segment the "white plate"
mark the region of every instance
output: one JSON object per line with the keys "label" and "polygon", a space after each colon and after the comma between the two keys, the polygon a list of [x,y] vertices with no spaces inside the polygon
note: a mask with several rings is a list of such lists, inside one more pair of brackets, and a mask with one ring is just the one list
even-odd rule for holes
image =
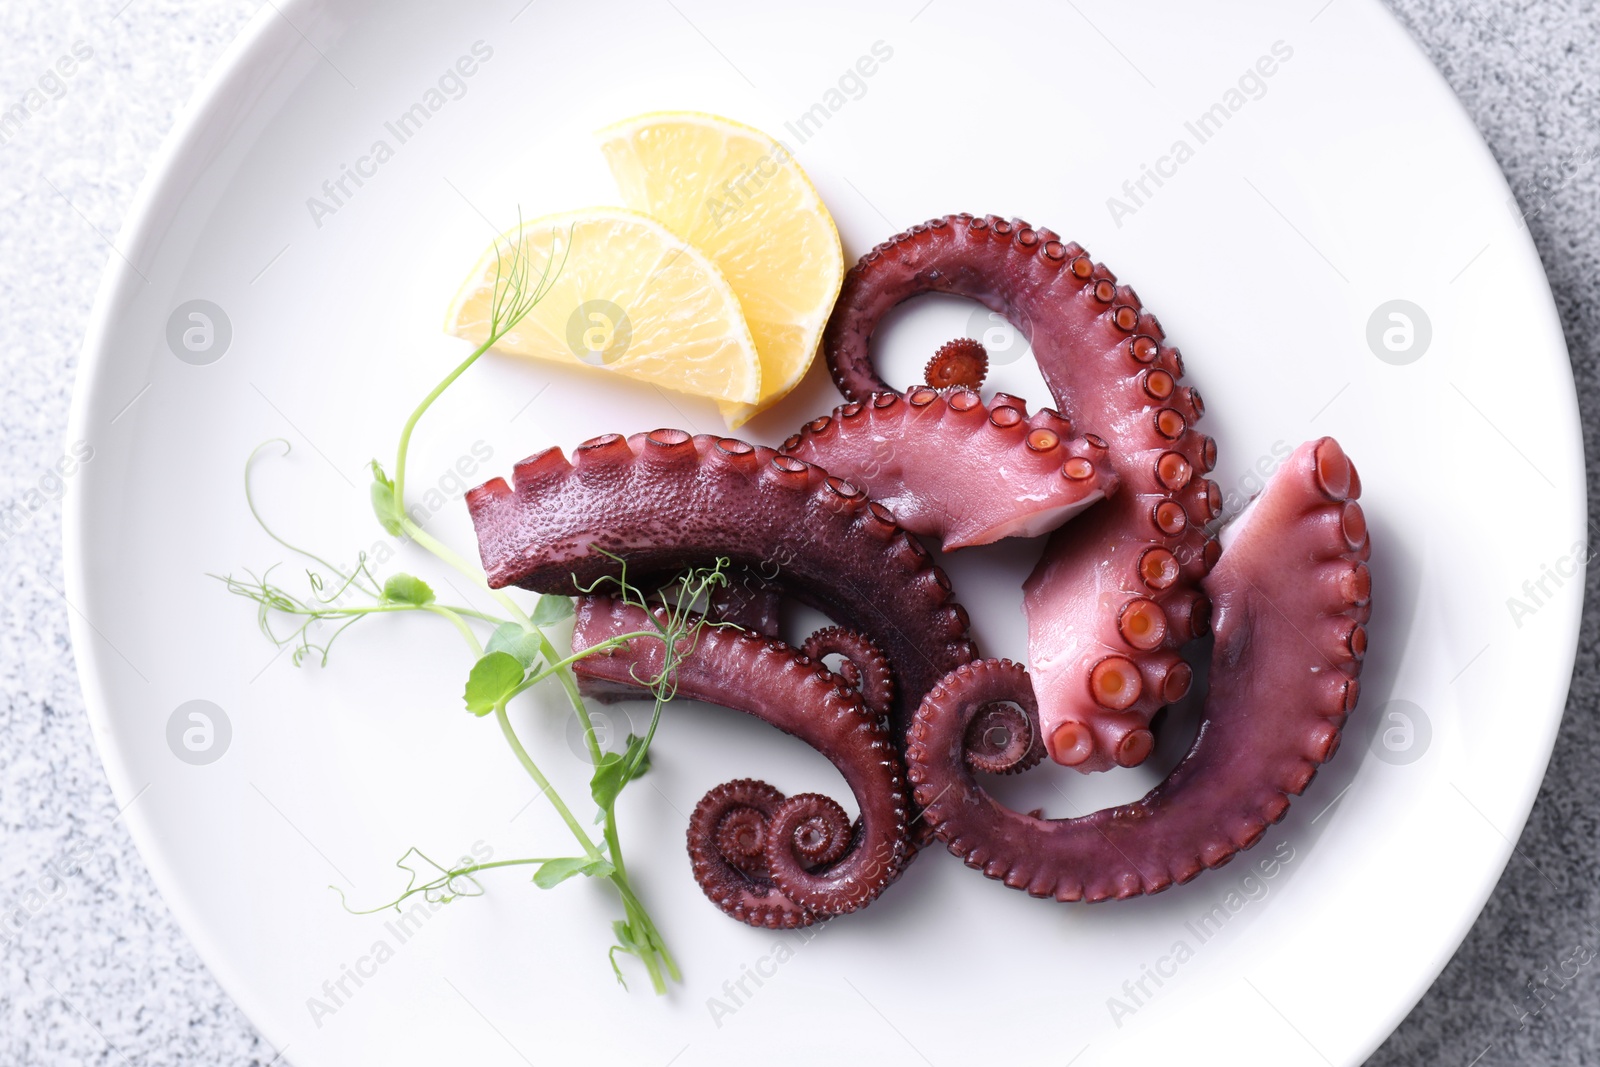
{"label": "white plate", "polygon": [[[205,959],[267,1037],[297,1064],[557,1061],[590,1049],[596,1062],[801,1062],[838,1048],[877,1062],[959,1064],[997,1048],[1026,1062],[1233,1062],[1249,1048],[1280,1064],[1358,1063],[1414,1004],[1464,935],[1504,866],[1545,769],[1573,663],[1585,536],[1582,453],[1568,361],[1541,270],[1493,162],[1442,82],[1376,2],[1096,7],[999,0],[988,5],[824,3],[774,10],[714,1],[442,9],[310,0],[263,8],[168,146],[111,261],[89,336],[71,429],[95,451],[67,498],[66,555],[78,663],[107,772],[156,879]],[[1157,898],[1091,907],[1037,903],[930,851],[880,903],[810,939],[749,930],[715,913],[689,878],[682,815],[710,785],[743,774],[840,793],[838,777],[803,746],[715,708],[674,707],[657,743],[656,769],[623,806],[631,864],[687,975],[668,998],[616,988],[603,956],[616,907],[603,886],[574,882],[543,893],[514,873],[488,876],[489,895],[431,915],[403,944],[384,919],[347,916],[328,883],[376,904],[403,884],[391,862],[411,845],[451,858],[480,841],[500,858],[559,850],[564,835],[489,725],[458,710],[466,657],[455,635],[430,619],[377,620],[349,633],[328,669],[295,669],[256,633],[250,609],[207,576],[284,558],[250,521],[240,489],[243,458],[264,438],[288,437],[294,452],[260,465],[261,504],[284,532],[347,560],[383,538],[369,515],[362,464],[391,456],[401,418],[463,350],[438,330],[444,304],[491,234],[516,217],[616,199],[589,131],[637,111],[681,106],[727,113],[788,138],[835,213],[850,257],[911,222],[954,210],[1012,212],[1077,238],[1134,284],[1184,350],[1221,447],[1220,483],[1237,494],[1278,445],[1334,432],[1362,466],[1376,552],[1377,611],[1360,712],[1337,759],[1255,853]],[[719,425],[708,407],[550,367],[490,359],[471,371],[421,425],[411,486],[457,494],[544,445],[666,424]],[[1018,585],[1034,546],[1005,546],[950,562],[989,653],[1023,654]],[[899,315],[886,340],[895,379],[906,382],[933,345],[966,329],[971,307],[932,299]],[[226,354],[204,367],[178,360],[165,339],[170,316],[194,298],[222,307],[232,329]],[[529,698],[517,719],[569,797],[584,792],[557,693]],[[173,710],[197,698],[225,709],[232,742],[214,764],[181,763],[166,742]],[[1426,309],[1432,342],[1408,364],[1381,361],[1367,343],[1369,317],[1396,298]],[[819,367],[798,395],[750,430],[768,442],[836,400]],[[1136,796],[1153,774],[1054,777],[1079,807]],[[403,144],[389,128],[480,42],[478,61]],[[429,528],[470,553],[465,508],[451,499]],[[1026,359],[1007,364],[993,385],[1044,397]],[[322,186],[358,165],[370,174],[335,205]],[[1190,924],[1220,903],[1229,921],[1203,943]],[[432,561],[406,548],[393,563],[444,583]],[[1228,115],[1203,143],[1191,126],[1216,104]],[[1280,43],[1271,76],[1238,82]],[[1146,164],[1168,174],[1131,199]],[[1250,875],[1276,849],[1273,878]],[[393,158],[362,163],[381,139]],[[871,76],[850,73],[878,48]],[[1162,162],[1181,139],[1193,156]]]}

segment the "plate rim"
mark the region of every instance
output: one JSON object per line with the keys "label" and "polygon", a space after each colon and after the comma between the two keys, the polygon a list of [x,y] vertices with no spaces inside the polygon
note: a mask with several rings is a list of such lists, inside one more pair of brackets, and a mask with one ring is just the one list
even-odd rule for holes
{"label": "plate rim", "polygon": [[[204,130],[225,121],[226,103],[243,89],[255,66],[289,41],[278,20],[292,27],[291,15],[340,0],[276,0],[257,9],[196,86],[152,158],[114,242],[92,304],[74,378],[67,424],[67,440],[88,440],[92,386],[114,358],[112,324],[126,294],[145,281],[133,264],[162,237],[155,228],[160,204],[182,194],[180,179]],[[68,610],[68,627],[75,667],[94,744],[116,804],[139,856],[176,923],[214,979],[276,1051],[287,1047],[271,1013],[259,1002],[248,980],[180,903],[185,898],[178,873],[156,859],[145,844],[154,839],[155,829],[133,805],[137,797],[124,755],[101,730],[113,706],[106,686],[101,684],[100,654],[95,646],[93,628],[82,611]],[[83,601],[80,592],[88,587],[87,538],[81,524],[84,479],[70,479],[62,500],[62,544],[63,588],[68,605]]]}
{"label": "plate rim", "polygon": [[[86,439],[95,385],[114,358],[114,322],[125,298],[144,282],[135,265],[164,235],[156,227],[160,207],[183,195],[182,174],[194,167],[194,150],[207,130],[227,128],[227,109],[265,59],[295,45],[293,15],[341,7],[349,0],[284,0],[258,8],[197,85],[154,155],[127,212],[99,283],[88,320],[73,385],[67,427],[68,440]],[[277,1050],[284,1035],[275,1033],[275,1012],[258,1003],[249,979],[183,906],[182,878],[146,847],[157,830],[128,805],[137,798],[124,754],[101,729],[113,707],[89,619],[75,608],[67,613],[75,666],[97,754],[139,855],[177,924],[220,986]],[[1492,876],[1486,876],[1472,895],[1476,902],[1469,915],[1463,910],[1451,934],[1426,961],[1419,953],[1416,985],[1405,1000],[1377,1019],[1361,1044],[1363,1061],[1381,1046],[1432,987],[1470,933],[1506,872],[1545,779],[1569,701],[1585,599],[1580,597],[1564,614],[1564,631],[1547,644],[1564,645],[1567,669],[1556,714],[1549,716],[1537,775],[1529,774],[1517,790],[1514,825],[1506,826],[1492,852]],[[1525,226],[1512,246],[1536,275],[1542,329],[1557,343],[1568,364],[1561,399],[1576,456],[1582,505],[1588,507],[1588,458],[1583,446],[1575,382],[1563,325],[1542,260]],[[1480,154],[1480,161],[1510,197],[1510,186],[1476,122],[1420,43],[1379,0],[1361,0],[1412,51],[1418,76],[1432,79],[1445,90],[1451,112]],[[72,479],[64,493],[61,530],[64,590],[70,606],[87,587],[89,535],[82,528],[83,479]]]}

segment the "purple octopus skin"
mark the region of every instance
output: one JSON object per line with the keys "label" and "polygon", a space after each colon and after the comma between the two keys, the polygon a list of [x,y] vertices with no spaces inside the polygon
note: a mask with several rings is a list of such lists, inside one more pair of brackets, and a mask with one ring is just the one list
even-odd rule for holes
{"label": "purple octopus skin", "polygon": [[986,405],[976,390],[960,387],[942,391],[925,385],[901,393],[883,392],[846,404],[810,422],[783,444],[782,453],[819,465],[831,473],[868,487],[872,498],[889,507],[902,527],[918,535],[938,538],[946,551],[1016,536],[1031,537],[1046,534],[1116,490],[1116,476],[1107,462],[1104,441],[1073,437],[1069,422],[1048,408],[1029,417],[1024,400],[999,393]]}
{"label": "purple octopus skin", "polygon": [[[1220,491],[1203,475],[1216,465],[1215,442],[1194,429],[1204,409],[1199,392],[1181,385],[1182,359],[1135,293],[1073,243],[1021,221],[961,214],[922,223],[873,249],[849,272],[823,340],[834,381],[849,400],[859,400],[891,388],[873,369],[868,341],[887,310],[920,292],[947,292],[972,298],[1004,316],[1028,338],[1056,406],[1080,433],[1104,439],[1122,489],[1076,522],[1056,532],[1025,588],[1030,660],[1038,686],[1043,739],[1055,761],[1087,771],[1140,764],[1154,746],[1148,723],[1160,707],[1183,697],[1193,676],[1176,649],[1207,630],[1210,608],[1198,586],[1220,551],[1203,530],[1221,511]],[[988,487],[981,481],[968,488],[981,503]]]}
{"label": "purple octopus skin", "polygon": [[[865,907],[898,877],[908,859],[906,786],[901,758],[881,719],[842,678],[811,657],[777,640],[730,627],[700,627],[692,647],[683,649],[674,677],[677,696],[709,702],[751,715],[807,742],[837,767],[856,799],[861,815],[854,826],[836,802],[815,793],[786,798],[771,786],[748,780],[719,786],[706,795],[692,820],[687,839],[695,877],[708,897],[727,914],[756,927],[796,927]],[[635,639],[624,646],[576,661],[573,671],[591,683],[637,696],[646,688],[638,679],[658,678],[664,667],[664,647],[660,640]],[[579,599],[572,651],[581,652],[615,636],[650,629],[643,609],[613,598],[592,596]]]}
{"label": "purple octopus skin", "polygon": [[707,616],[715,621],[731,623],[749,631],[771,637],[779,636],[781,621],[781,594],[755,572],[747,568],[740,568],[729,576],[728,582],[712,591],[707,609]]}
{"label": "purple octopus skin", "polygon": [[543,593],[584,594],[601,578],[620,576],[622,557],[635,578],[675,572],[721,559],[758,572],[783,593],[820,610],[839,624],[867,636],[888,657],[895,680],[890,723],[897,743],[922,698],[944,674],[977,656],[965,610],[952,599],[949,580],[917,542],[859,488],[814,466],[741,441],[660,429],[645,435],[598,437],[578,447],[570,464],[559,449],[548,449],[515,465],[512,486],[497,477],[466,494],[490,586],[517,585]]}
{"label": "purple octopus skin", "polygon": [[893,675],[887,658],[869,637],[840,627],[833,626],[814,631],[803,644],[801,650],[806,656],[820,663],[833,654],[841,657],[838,671],[846,686],[859,692],[868,709],[883,718],[889,717],[893,705],[894,689]]}
{"label": "purple octopus skin", "polygon": [[1010,702],[1030,719],[1037,707],[1026,670],[1009,661],[985,660],[960,667],[924,700],[911,730],[906,760],[915,795],[939,838],[967,864],[1034,896],[1095,901],[1158,892],[1222,864],[1257,842],[1338,748],[1343,724],[1356,705],[1370,609],[1370,544],[1356,471],[1335,440],[1326,437],[1301,446],[1232,528],[1229,544],[1204,584],[1217,609],[1210,686],[1197,741],[1171,774],[1138,802],[1057,821],[1018,813],[999,804],[977,784],[964,742],[974,718],[996,702]]}

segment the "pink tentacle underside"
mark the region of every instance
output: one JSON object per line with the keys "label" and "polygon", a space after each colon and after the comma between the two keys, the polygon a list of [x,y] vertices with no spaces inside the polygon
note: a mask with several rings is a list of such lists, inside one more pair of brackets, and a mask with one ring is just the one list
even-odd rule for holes
{"label": "pink tentacle underside", "polygon": [[1152,750],[1149,720],[1162,705],[1183,696],[1192,675],[1176,649],[1208,630],[1209,608],[1197,585],[1217,556],[1203,528],[1220,514],[1220,491],[1204,476],[1215,464],[1215,443],[1194,428],[1205,408],[1196,390],[1182,386],[1183,361],[1134,292],[1072,243],[1020,221],[957,215],[921,224],[870,251],[848,276],[824,342],[835,382],[853,400],[887,387],[871,365],[868,342],[879,319],[895,304],[921,292],[940,291],[971,297],[1007,317],[1032,342],[1034,353],[1058,409],[1091,441],[1104,441],[1121,486],[1113,498],[1055,534],[1025,590],[1042,733],[1052,758],[1085,771],[1137,764]]}
{"label": "pink tentacle underside", "polygon": [[999,393],[986,405],[975,391],[963,388],[941,391],[922,385],[902,394],[885,392],[843,405],[832,414],[811,421],[783,444],[783,453],[816,464],[835,475],[868,487],[873,498],[892,509],[898,522],[910,532],[939,539],[946,551],[1012,536],[1035,536],[1051,531],[1115,490],[1117,483],[1102,444],[1073,436],[1069,421],[1047,408],[1029,416],[1023,400]]}

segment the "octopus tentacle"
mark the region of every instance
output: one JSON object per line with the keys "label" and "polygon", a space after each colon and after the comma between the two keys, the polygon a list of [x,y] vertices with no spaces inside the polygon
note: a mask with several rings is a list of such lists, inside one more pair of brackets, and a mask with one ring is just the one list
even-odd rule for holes
{"label": "octopus tentacle", "polygon": [[927,292],[943,292],[972,298],[1008,318],[1029,337],[1034,332],[1031,320],[1018,322],[1022,296],[1046,285],[1062,272],[1081,283],[1089,277],[1079,266],[1093,267],[1076,243],[1062,244],[1052,233],[1050,241],[1020,241],[1022,233],[1036,238],[1040,233],[1020,221],[1011,224],[992,215],[980,218],[965,213],[933,219],[894,236],[868,251],[846,275],[822,342],[834,382],[847,399],[862,399],[876,392],[894,391],[872,365],[868,344],[878,322],[890,309],[910,297]]}
{"label": "octopus tentacle", "polygon": [[[830,915],[851,911],[870,903],[884,887],[859,880],[856,870],[838,860],[853,851],[862,856],[868,855],[844,810],[829,797],[808,792],[787,799],[769,820],[765,859],[772,881],[788,898],[819,913]],[[896,865],[896,878],[903,861]]]}
{"label": "octopus tentacle", "polygon": [[963,752],[968,763],[974,770],[994,774],[1013,774],[1029,769],[1043,760],[1045,751],[1036,720],[1036,714],[1014,704],[997,701],[978,708],[967,727],[963,740]]}
{"label": "octopus tentacle", "polygon": [[961,387],[979,389],[988,371],[988,354],[981,342],[969,337],[960,337],[947,342],[938,349],[925,368],[924,379],[927,384],[935,388]]}
{"label": "octopus tentacle", "polygon": [[897,740],[923,696],[943,674],[976,656],[967,614],[952,598],[950,582],[921,545],[896,523],[891,512],[853,484],[806,462],[737,440],[661,430],[625,438],[611,434],[579,445],[570,464],[559,449],[548,449],[516,465],[511,485],[498,477],[470,491],[466,496],[489,584],[571,595],[588,591],[600,579],[620,577],[624,558],[631,573],[650,574],[709,564],[720,558],[770,576],[773,587],[820,610],[839,624],[868,635],[888,656],[896,687],[890,717]]}
{"label": "octopus tentacle", "polygon": [[734,624],[752,632],[771,637],[778,637],[780,629],[781,593],[749,568],[740,568],[728,581],[711,592],[706,616],[714,621]]}
{"label": "octopus tentacle", "polygon": [[[768,878],[769,870],[765,856],[767,828],[773,813],[786,797],[768,783],[745,779],[715,787],[707,797],[722,791],[724,796],[731,787],[739,796],[740,806],[722,812],[709,828],[718,853],[731,866],[741,873],[754,878]],[[748,794],[757,787],[762,791],[759,802]]]}
{"label": "octopus tentacle", "polygon": [[796,861],[807,871],[836,863],[851,847],[853,832],[851,821],[843,808],[830,798],[820,794],[808,793],[789,798],[772,819],[765,858],[769,869],[775,872],[780,866]]}
{"label": "octopus tentacle", "polygon": [[847,276],[823,342],[834,381],[848,398],[857,401],[889,387],[872,366],[868,342],[878,322],[891,307],[921,292],[938,291],[972,298],[1004,316],[1028,339],[1057,408],[1092,440],[1104,441],[1122,487],[1116,496],[1053,537],[1025,586],[1030,658],[1038,685],[1041,729],[1053,759],[1086,771],[1140,762],[1153,747],[1147,724],[1161,706],[1182,696],[1191,675],[1176,651],[1185,641],[1205,633],[1210,610],[1197,586],[1217,556],[1203,529],[1221,513],[1220,491],[1205,475],[1215,464],[1215,443],[1194,428],[1205,407],[1198,391],[1182,385],[1183,360],[1136,294],[1078,246],[1022,221],[961,214],[919,225],[868,252]]}
{"label": "octopus tentacle", "polygon": [[939,538],[945,550],[988,543],[1010,536],[1036,536],[1050,531],[1117,490],[1117,477],[1106,460],[1105,443],[1073,435],[1070,422],[1049,408],[1028,416],[1024,400],[1001,392],[986,404],[973,389],[917,386],[904,393],[882,392],[844,405],[806,425],[783,444],[781,451],[867,487],[873,498],[892,509],[901,525],[912,533]]}
{"label": "octopus tentacle", "polygon": [[867,635],[840,627],[826,627],[813,632],[802,645],[802,653],[821,664],[829,654],[841,657],[838,672],[847,687],[859,691],[866,706],[876,714],[887,717],[893,704],[894,682],[887,657]]}
{"label": "octopus tentacle", "polygon": [[[678,661],[673,678],[676,694],[749,714],[803,740],[836,766],[855,797],[861,814],[855,829],[834,801],[810,793],[785,800],[779,793],[771,805],[743,804],[766,820],[763,840],[744,845],[747,836],[757,836],[757,822],[747,814],[729,830],[724,821],[731,809],[691,825],[690,850],[697,859],[696,874],[708,896],[729,914],[755,925],[769,925],[773,914],[803,911],[825,916],[864,908],[898,877],[907,861],[908,803],[900,755],[879,717],[829,669],[782,642],[734,628],[703,627]],[[578,659],[573,671],[582,677],[638,691],[664,670],[664,649],[660,640],[635,638],[619,649]],[[643,609],[610,597],[582,597],[574,626],[573,649],[577,653],[619,635],[649,628]],[[778,896],[767,890],[763,880],[778,887]],[[820,832],[823,845],[807,843]]]}
{"label": "octopus tentacle", "polygon": [[804,927],[826,918],[796,904],[773,885],[768,873],[765,851],[771,817],[785,800],[783,794],[763,781],[742,778],[714,787],[700,800],[690,818],[687,838],[693,876],[707,897],[726,914],[752,926],[777,929]]}
{"label": "octopus tentacle", "polygon": [[997,659],[970,663],[951,673],[924,700],[912,728],[906,757],[914,791],[937,835],[967,864],[1034,896],[1093,901],[1157,892],[1225,862],[1257,842],[1338,748],[1343,723],[1356,704],[1370,606],[1369,535],[1358,503],[1359,478],[1337,442],[1325,438],[1300,446],[1236,524],[1229,545],[1204,583],[1217,611],[1210,687],[1196,743],[1170,775],[1138,802],[1071,819],[1051,820],[1006,809],[980,788],[961,754],[972,723],[995,701],[1008,701],[1030,714],[1037,708],[1032,684],[1022,666]]}

